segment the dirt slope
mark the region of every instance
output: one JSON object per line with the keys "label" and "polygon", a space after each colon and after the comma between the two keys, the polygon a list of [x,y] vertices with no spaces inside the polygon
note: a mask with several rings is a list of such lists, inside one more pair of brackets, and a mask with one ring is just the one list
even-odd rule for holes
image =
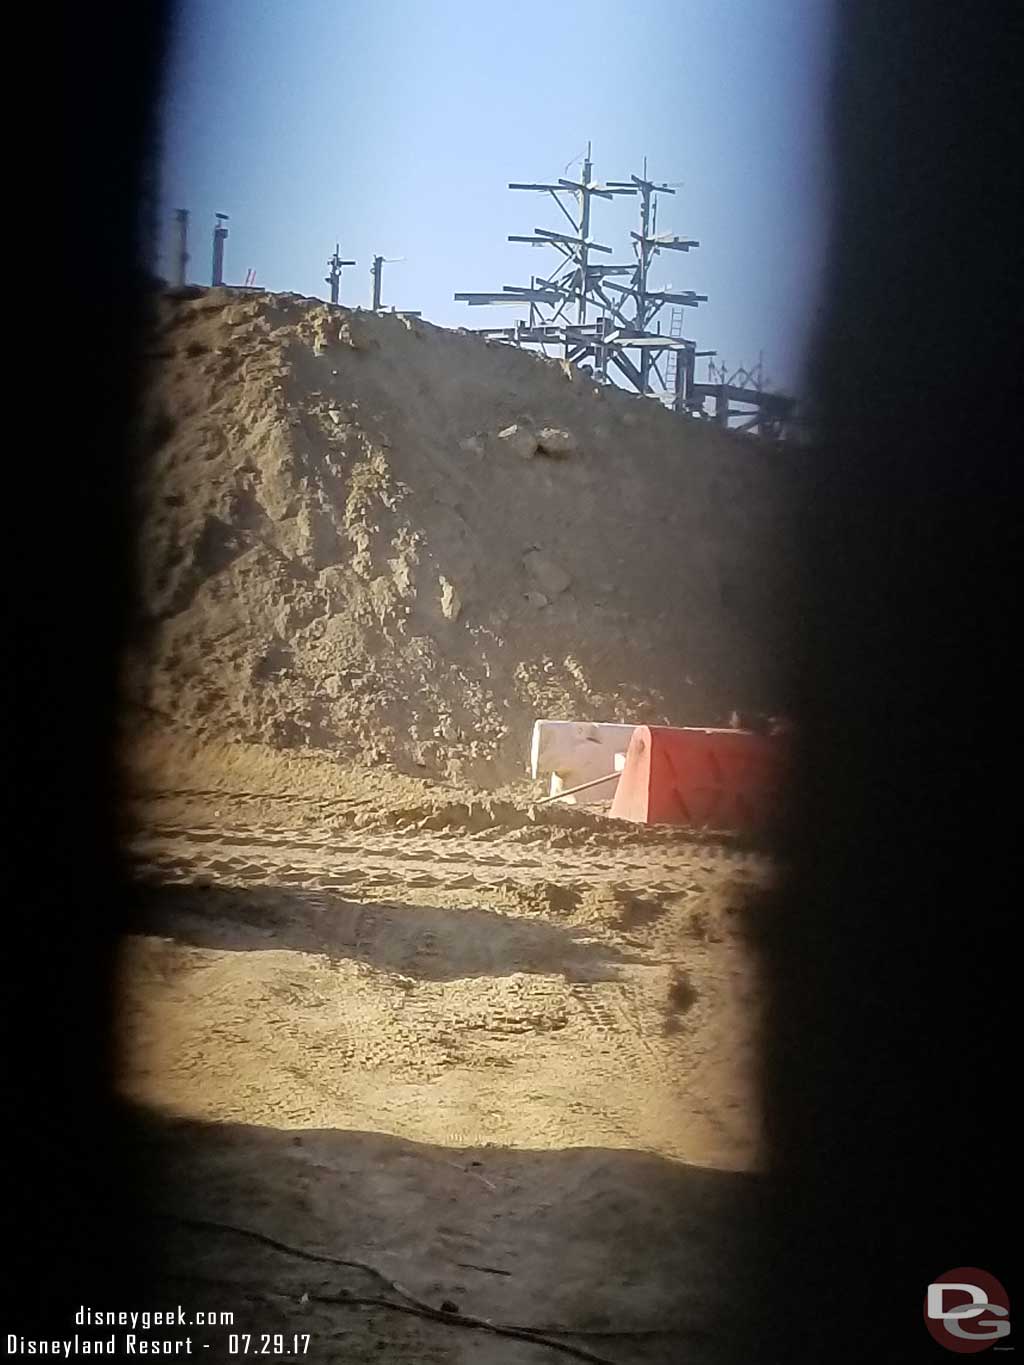
{"label": "dirt slope", "polygon": [[156,374],[147,417],[139,506],[142,534],[139,644],[129,671],[131,695],[158,722],[206,739],[323,749],[345,760],[392,765],[408,773],[493,786],[523,776],[531,723],[538,716],[708,723],[735,705],[778,705],[786,591],[786,482],[778,451],[669,413],[655,402],[597,386],[575,368],[415,320],[335,308],[302,298],[218,290],[160,302]]}

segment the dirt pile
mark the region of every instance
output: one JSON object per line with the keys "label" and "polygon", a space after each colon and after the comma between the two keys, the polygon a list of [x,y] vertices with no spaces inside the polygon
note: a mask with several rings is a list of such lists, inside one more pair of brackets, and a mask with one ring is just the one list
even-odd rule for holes
{"label": "dirt pile", "polygon": [[131,697],[152,720],[197,738],[325,750],[347,762],[386,763],[406,773],[493,786],[524,776],[530,726],[537,716],[707,724],[736,706],[773,707],[779,702],[789,576],[785,469],[779,451],[672,414],[652,401],[596,385],[576,368],[412,319],[335,308],[302,298],[215,290],[161,299],[140,489],[140,632],[128,673]]}

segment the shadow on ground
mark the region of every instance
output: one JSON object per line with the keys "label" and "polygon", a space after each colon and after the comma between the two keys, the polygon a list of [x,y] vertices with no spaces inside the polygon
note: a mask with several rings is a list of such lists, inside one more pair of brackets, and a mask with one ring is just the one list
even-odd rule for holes
{"label": "shadow on ground", "polygon": [[[331,1130],[290,1131],[243,1125],[184,1122],[136,1112],[128,1120],[159,1179],[153,1188],[154,1233],[165,1254],[155,1293],[173,1302],[234,1311],[236,1333],[311,1333],[317,1361],[522,1365],[570,1358],[548,1347],[409,1312],[410,1300],[502,1324],[536,1329],[615,1365],[673,1365],[682,1360],[718,1365],[738,1359],[737,1325],[747,1292],[749,1230],[756,1225],[763,1192],[759,1177],[687,1166],[651,1154],[601,1149],[542,1151],[443,1148],[372,1133]],[[312,1261],[222,1227],[189,1225],[188,1218],[258,1232],[291,1246],[363,1263],[377,1271]],[[206,1359],[218,1359],[218,1334],[210,1331]]]}
{"label": "shadow on ground", "polygon": [[363,962],[382,970],[434,981],[520,972],[561,973],[570,979],[593,980],[615,976],[616,965],[639,960],[608,943],[596,942],[583,931],[527,917],[514,917],[478,908],[450,908],[389,902],[356,903],[328,893],[277,886],[249,888],[174,885],[139,888],[134,899],[139,909],[130,931],[162,935],[192,946],[227,951],[289,950]]}

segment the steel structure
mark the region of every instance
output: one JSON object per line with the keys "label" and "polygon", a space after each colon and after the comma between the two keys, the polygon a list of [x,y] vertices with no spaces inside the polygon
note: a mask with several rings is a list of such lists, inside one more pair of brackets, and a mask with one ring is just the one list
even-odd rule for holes
{"label": "steel structure", "polygon": [[224,246],[228,233],[227,223],[228,215],[221,213],[216,213],[213,234],[212,269],[211,282],[214,287],[223,286],[224,252]]}
{"label": "steel structure", "polygon": [[755,368],[740,367],[730,373],[725,364],[709,360],[707,383],[693,385],[694,400],[699,400],[702,409],[706,400],[713,404],[713,421],[728,428],[731,418],[741,419],[731,430],[748,431],[777,439],[784,435],[795,414],[795,399],[766,390],[762,354]]}
{"label": "steel structure", "polygon": [[[537,226],[531,235],[511,235],[508,240],[553,249],[560,257],[553,271],[544,278],[532,277],[529,285],[505,285],[500,291],[457,293],[455,299],[473,306],[509,305],[528,308],[528,319],[507,327],[477,329],[484,337],[517,344],[562,347],[567,362],[590,363],[595,379],[608,383],[614,371],[641,394],[653,394],[655,378],[663,393],[670,389],[669,377],[662,367],[663,358],[672,357],[671,392],[673,407],[690,408],[697,355],[696,344],[682,335],[682,325],[667,334],[651,328],[666,304],[678,309],[696,306],[707,298],[695,292],[651,289],[650,271],[653,258],[665,250],[687,252],[700,244],[694,240],[656,231],[657,195],[675,193],[675,188],[647,179],[646,162],[643,176],[632,175],[629,181],[594,182],[591,147],[588,143],[580,180],[561,178],[553,182],[511,182],[509,189],[547,194],[554,200],[572,231],[557,231]],[[594,258],[613,255],[612,249],[591,236],[593,200],[611,200],[622,195],[639,199],[639,230],[631,233],[635,260],[631,263],[607,263]]]}
{"label": "steel structure", "polygon": [[381,311],[382,307],[381,299],[383,275],[383,265],[389,263],[396,263],[404,261],[405,257],[395,258],[386,258],[381,255],[375,255],[372,260],[371,270],[372,288],[372,307],[375,312]]}
{"label": "steel structure", "polygon": [[334,254],[327,262],[329,273],[325,280],[330,285],[330,302],[337,305],[339,301],[342,267],[353,266],[357,264],[354,260],[342,260],[339,255],[340,244],[336,243]]}
{"label": "steel structure", "polygon": [[[473,306],[507,305],[528,310],[528,317],[510,326],[476,329],[483,337],[517,345],[561,348],[566,361],[587,366],[599,382],[610,382],[614,373],[641,394],[659,396],[678,411],[706,417],[705,403],[712,402],[714,420],[727,427],[731,418],[743,418],[739,429],[779,437],[794,416],[795,403],[790,397],[765,391],[761,366],[728,374],[711,367],[706,385],[696,381],[696,359],[716,356],[715,350],[696,350],[696,343],[684,336],[684,310],[706,301],[708,297],[690,290],[651,287],[652,261],[663,251],[687,253],[700,245],[696,240],[657,230],[658,196],[675,194],[675,187],[649,179],[645,160],[643,174],[624,181],[594,182],[592,151],[589,143],[580,180],[560,178],[552,182],[510,182],[509,189],[541,193],[553,199],[572,231],[556,231],[538,226],[530,235],[510,235],[510,241],[553,249],[560,257],[553,271],[545,277],[532,276],[529,285],[504,285],[500,291],[456,293],[455,299]],[[616,265],[596,258],[612,255],[612,249],[591,238],[592,201],[631,195],[639,200],[639,230],[631,232],[634,262]],[[672,309],[666,334],[656,319],[667,305]]]}

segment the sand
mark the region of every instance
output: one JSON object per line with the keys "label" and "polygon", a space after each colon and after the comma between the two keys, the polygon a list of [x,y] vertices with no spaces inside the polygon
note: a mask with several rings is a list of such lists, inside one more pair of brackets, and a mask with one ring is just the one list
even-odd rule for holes
{"label": "sand", "polygon": [[[386,791],[362,809],[300,793],[314,784],[318,760],[284,756],[242,750],[247,784],[179,766],[179,787],[136,798],[133,846],[137,912],[124,948],[123,1094],[147,1116],[141,1140],[156,1144],[170,1173],[166,1208],[367,1263],[429,1305],[456,1303],[463,1314],[548,1330],[616,1362],[672,1362],[699,1346],[703,1361],[730,1358],[740,1242],[760,1195],[755,1055],[758,985],[746,946],[757,893],[773,879],[764,855],[715,840],[693,841],[672,830],[639,832],[576,810],[569,825],[499,822],[470,830],[456,801],[441,829],[394,822]],[[546,1347],[400,1315],[302,1300],[302,1294],[396,1297],[362,1272],[314,1265],[231,1233],[172,1224],[162,1232],[204,1301],[245,1309],[255,1331],[313,1331],[321,1360],[518,1362],[552,1358]]]}

